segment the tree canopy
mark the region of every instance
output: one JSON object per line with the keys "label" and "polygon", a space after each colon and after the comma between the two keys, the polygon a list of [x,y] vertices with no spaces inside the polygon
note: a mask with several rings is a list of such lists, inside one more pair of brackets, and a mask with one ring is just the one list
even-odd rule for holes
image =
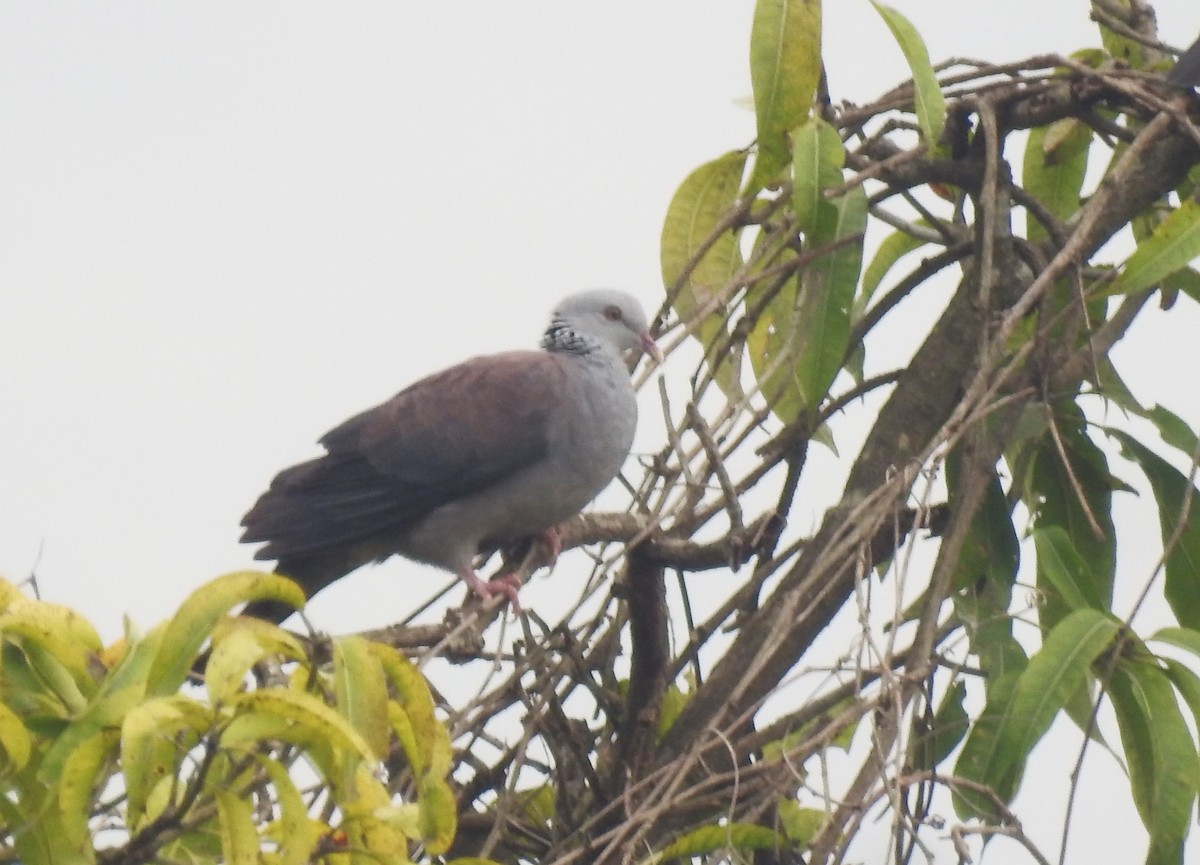
{"label": "tree canopy", "polygon": [[[659,389],[669,427],[658,451],[626,466],[627,509],[579,516],[564,528],[564,547],[598,546],[586,593],[560,622],[525,614],[511,627],[497,604],[470,603],[443,621],[325,640],[227,614],[248,599],[303,603],[297,588],[271,574],[233,573],[198,591],[169,622],[106,647],[78,614],[0,586],[0,740],[5,859],[27,863],[244,862],[842,862],[878,815],[885,815],[895,862],[935,855],[947,843],[964,861],[997,834],[1017,841],[1027,862],[1064,856],[1026,835],[1014,803],[1032,752],[1053,724],[1074,725],[1078,752],[1061,758],[1064,777],[1083,759],[1122,759],[1153,863],[1182,863],[1200,780],[1200,524],[1195,515],[1200,442],[1180,418],[1127,388],[1111,352],[1149,308],[1200,303],[1199,102],[1180,77],[1144,0],[1093,0],[1097,45],[1012,63],[932,62],[913,22],[875,2],[912,75],[869,105],[842,104],[823,80],[820,3],[758,0],[749,37],[756,129],[744,148],[715,156],[683,179],[665,215],[661,246],[664,301],[657,328],[673,366],[690,370],[686,393]],[[1147,633],[1113,600],[1121,545],[1142,543],[1113,514],[1129,471],[1140,473],[1161,526],[1161,565],[1144,580],[1143,601],[1162,601],[1175,623]],[[906,343],[886,334],[907,304],[920,304],[922,329],[904,325]],[[510,564],[532,574],[545,550],[509,550]],[[464,670],[484,670],[480,688],[458,688]],[[819,514],[815,529],[794,516],[803,508]],[[203,686],[186,684],[199,656]]]}

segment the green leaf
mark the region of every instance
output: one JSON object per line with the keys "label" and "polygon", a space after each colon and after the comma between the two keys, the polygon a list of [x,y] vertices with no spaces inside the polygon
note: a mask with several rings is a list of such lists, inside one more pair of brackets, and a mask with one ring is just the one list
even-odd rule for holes
{"label": "green leaf", "polygon": [[[1023,669],[1028,661],[1023,649],[1013,636],[1010,610],[1013,588],[1020,562],[1020,545],[1003,485],[998,477],[993,477],[989,482],[983,501],[969,528],[957,563],[954,584],[957,590],[952,597],[956,612],[966,627],[971,652],[978,656],[980,666],[986,675],[985,684],[990,689],[992,683],[1004,672]],[[949,489],[951,511],[958,505],[961,459],[954,451],[947,462],[947,485]]]}
{"label": "green leaf", "polygon": [[[1042,529],[1058,527],[1066,533],[1070,546],[1083,561],[1083,567],[1075,572],[1085,598],[1098,609],[1110,609],[1116,563],[1116,532],[1112,517],[1112,496],[1115,483],[1108,468],[1107,457],[1085,432],[1086,422],[1080,409],[1073,402],[1055,405],[1055,423],[1062,452],[1049,431],[1029,446],[1032,457],[1023,498],[1035,517],[1035,524]],[[1070,611],[1053,584],[1038,583],[1046,601],[1038,608],[1039,620],[1044,630],[1052,627]],[[1101,536],[1097,537],[1088,513],[1100,528]],[[1038,570],[1039,578],[1050,575]]]}
{"label": "green leaf", "polygon": [[1195,746],[1166,673],[1154,663],[1123,659],[1109,678],[1108,692],[1116,715],[1128,767],[1135,804],[1150,835],[1150,851],[1146,862],[1173,863],[1181,861],[1200,770]]}
{"label": "green leaf", "polygon": [[1183,419],[1162,405],[1156,405],[1141,414],[1153,423],[1162,438],[1163,442],[1179,450],[1190,460],[1200,446],[1196,434]]}
{"label": "green leaf", "polygon": [[875,0],[871,0],[872,4],[883,19],[903,52],[913,77],[915,110],[924,141],[931,150],[937,145],[946,121],[945,99],[936,78],[927,49],[919,33],[907,19],[898,11]]}
{"label": "green leaf", "polygon": [[766,827],[750,824],[732,823],[722,826],[704,826],[686,833],[653,855],[642,860],[642,865],[652,865],[669,860],[708,855],[732,849],[744,851],[782,849],[790,849],[791,845],[783,836]]}
{"label": "green leaf", "polygon": [[961,680],[954,683],[944,694],[936,712],[931,727],[918,730],[910,745],[910,764],[917,768],[932,770],[942,763],[965,737],[970,726],[970,719],[964,707],[967,686]]}
{"label": "green leaf", "polygon": [[[956,765],[956,773],[991,788],[1004,801],[1010,801],[1018,786],[1026,759],[1058,713],[1086,681],[1090,666],[1112,643],[1119,630],[1119,624],[1106,614],[1092,609],[1082,609],[1069,614],[1048,633],[1039,652],[1032,657],[1024,671],[1011,677],[1003,677],[994,684],[983,713],[968,737]],[[994,817],[988,798],[959,789],[956,805],[961,814]]]}
{"label": "green leaf", "polygon": [[1141,243],[1127,261],[1121,273],[1105,291],[1106,295],[1131,293],[1156,286],[1169,276],[1183,269],[1200,256],[1200,203],[1191,198],[1183,202],[1156,226],[1151,236]]}
{"label": "green leaf", "polygon": [[1049,525],[1044,528],[1036,528],[1033,533],[1037,562],[1039,586],[1051,587],[1070,611],[1087,607],[1102,611],[1106,610],[1107,606],[1087,572],[1087,566],[1079,554],[1066,531],[1061,526]]}
{"label": "green leaf", "polygon": [[1189,627],[1165,627],[1155,632],[1149,639],[1150,641],[1163,642],[1188,651],[1200,658],[1200,631]]}
{"label": "green leaf", "polygon": [[789,162],[788,134],[808,118],[821,76],[821,0],[757,0],[751,32],[750,67],[757,122],[758,153],[750,185],[751,190],[772,184]]}
{"label": "green leaf", "polygon": [[334,640],[334,686],[339,711],[362,735],[377,758],[384,759],[388,756],[390,737],[387,709],[388,698],[384,673],[376,655],[372,651],[367,640],[354,634]]}
{"label": "green leaf", "polygon": [[1183,699],[1196,722],[1200,722],[1200,677],[1188,667],[1180,662],[1170,658],[1160,657],[1159,662],[1163,664],[1166,673],[1173,687]]}
{"label": "green leaf", "polygon": [[1200,273],[1190,267],[1179,270],[1162,280],[1162,286],[1164,293],[1183,293],[1196,302],[1200,303]]}
{"label": "green leaf", "polygon": [[175,692],[185,680],[203,643],[209,638],[216,622],[238,603],[256,600],[276,600],[299,608],[304,602],[304,593],[295,583],[277,575],[253,571],[241,571],[228,574],[210,582],[193,592],[176,613],[168,625],[148,679],[147,690],[148,696],[161,696]]}
{"label": "green leaf", "polygon": [[1164,547],[1176,533],[1185,502],[1189,505],[1189,519],[1178,530],[1178,540],[1167,553],[1165,564],[1166,583],[1165,596],[1178,622],[1185,626],[1200,626],[1200,499],[1195,488],[1181,472],[1129,435],[1113,429],[1109,432],[1120,442],[1123,453],[1141,467],[1151,485],[1158,507]]}
{"label": "green leaf", "polygon": [[[860,291],[854,302],[855,319],[859,318],[868,307],[871,298],[886,275],[902,257],[928,244],[928,241],[903,231],[894,231],[881,242],[870,262],[863,273]],[[926,220],[919,220],[916,225],[927,225]]]}
{"label": "green leaf", "polygon": [[[1079,209],[1080,193],[1084,181],[1092,136],[1091,128],[1075,118],[1065,118],[1048,125],[1031,129],[1025,151],[1022,179],[1025,188],[1056,220],[1064,221]],[[1032,213],[1027,213],[1026,237],[1031,241],[1038,242],[1048,239],[1047,231]]]}
{"label": "green leaf", "polygon": [[807,235],[818,227],[820,210],[829,204],[823,191],[843,183],[842,169],[845,161],[845,150],[838,131],[819,117],[815,117],[795,131],[793,151],[793,184],[792,205],[799,229]]}
{"label": "green leaf", "polygon": [[788,838],[798,847],[802,848],[809,845],[828,817],[825,811],[809,808],[802,808],[794,799],[784,799],[778,803],[777,810],[780,824]]}
{"label": "green leaf", "polygon": [[805,407],[814,408],[820,404],[846,360],[851,323],[851,308],[861,270],[863,237],[867,219],[867,197],[862,187],[855,187],[827,208],[822,208],[819,226],[811,233],[811,243],[818,249],[841,241],[845,244],[822,255],[806,268],[801,277],[802,285],[798,309],[799,341],[795,364],[801,399]]}

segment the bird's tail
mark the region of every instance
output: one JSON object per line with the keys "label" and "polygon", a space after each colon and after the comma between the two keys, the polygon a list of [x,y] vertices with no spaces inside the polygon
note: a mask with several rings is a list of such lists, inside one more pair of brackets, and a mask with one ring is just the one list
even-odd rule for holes
{"label": "bird's tail", "polygon": [[[346,553],[319,553],[280,559],[273,571],[298,583],[309,599],[321,590],[347,574],[356,566],[348,561]],[[263,619],[277,623],[281,623],[295,612],[294,608],[280,601],[252,601],[243,609],[242,614]]]}

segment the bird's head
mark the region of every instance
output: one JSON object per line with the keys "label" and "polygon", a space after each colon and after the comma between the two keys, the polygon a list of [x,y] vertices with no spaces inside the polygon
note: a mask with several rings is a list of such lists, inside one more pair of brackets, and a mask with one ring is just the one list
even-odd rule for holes
{"label": "bird's head", "polygon": [[634,350],[646,353],[661,363],[664,358],[661,351],[650,335],[645,314],[640,303],[632,296],[619,290],[599,288],[580,292],[569,296],[559,303],[553,312],[551,330],[557,326],[565,327],[579,336],[590,337],[613,347],[619,352]]}

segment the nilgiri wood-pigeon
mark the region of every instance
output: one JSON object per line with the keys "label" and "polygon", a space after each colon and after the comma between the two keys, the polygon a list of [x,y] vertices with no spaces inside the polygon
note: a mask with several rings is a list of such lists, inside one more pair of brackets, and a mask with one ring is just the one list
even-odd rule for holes
{"label": "nilgiri wood-pigeon", "polygon": [[[397,554],[456,573],[481,597],[503,593],[516,605],[517,582],[503,579],[481,580],[473,566],[476,555],[531,536],[546,535],[557,554],[555,526],[579,511],[616,476],[631,447],[636,421],[636,400],[622,352],[640,349],[662,360],[639,303],[626,293],[599,288],[566,297],[555,309],[538,351],[515,351],[474,358],[420,380],[382,404],[350,418],[320,439],[325,455],[281,471],[243,520],[243,542],[266,542],[255,558],[277,560],[277,571],[297,581],[310,596],[364,564]],[[292,609],[274,602],[256,602],[245,613],[282,622]]]}

